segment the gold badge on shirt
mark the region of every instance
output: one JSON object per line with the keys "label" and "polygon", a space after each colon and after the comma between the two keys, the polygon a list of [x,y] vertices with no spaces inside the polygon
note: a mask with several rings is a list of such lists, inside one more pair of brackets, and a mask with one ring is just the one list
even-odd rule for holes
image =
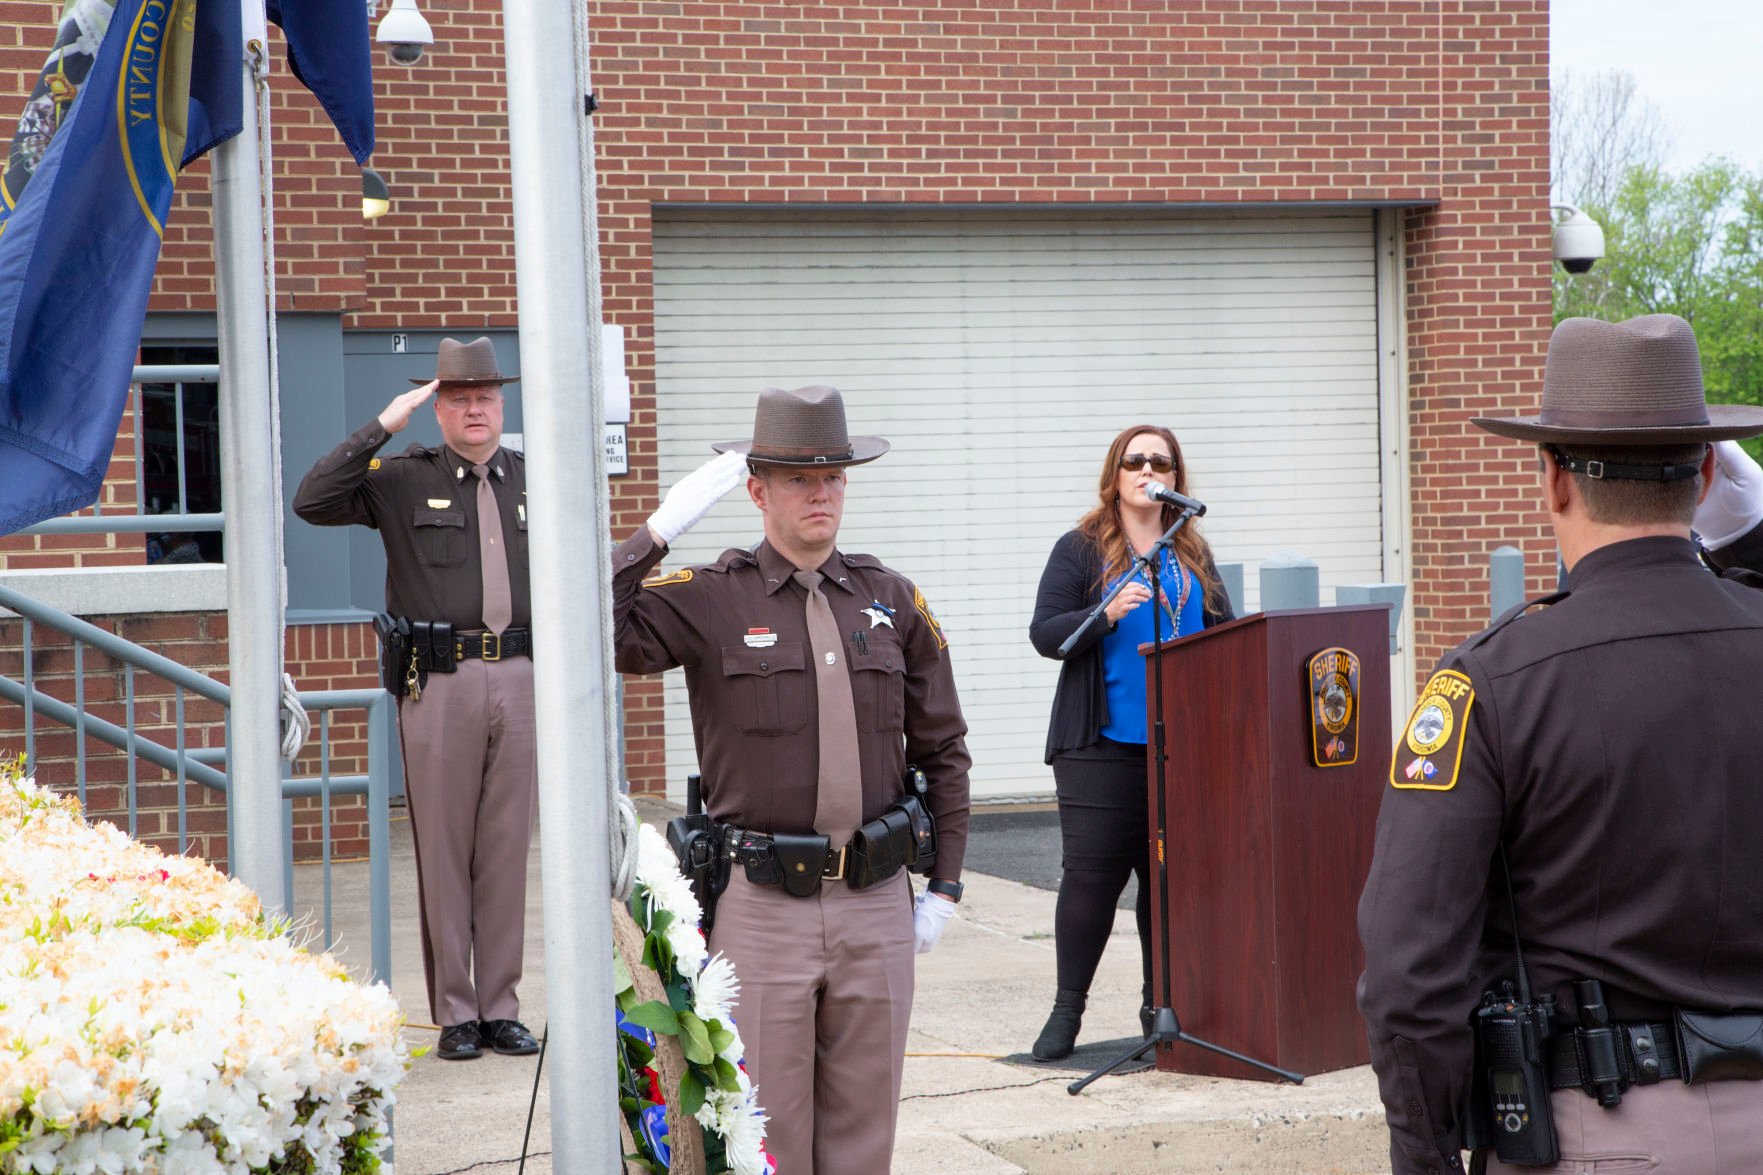
{"label": "gold badge on shirt", "polygon": [[1318,652],[1308,661],[1308,679],[1311,701],[1313,764],[1323,768],[1351,765],[1357,761],[1358,699],[1360,675],[1360,660],[1354,653],[1344,648],[1332,647]]}
{"label": "gold badge on shirt", "polygon": [[1432,677],[1420,694],[1391,760],[1390,781],[1398,789],[1450,791],[1457,782],[1475,692],[1469,678],[1457,670],[1441,670]]}
{"label": "gold badge on shirt", "polygon": [[369,471],[377,471],[382,465],[381,459],[375,457],[371,459],[368,465]]}

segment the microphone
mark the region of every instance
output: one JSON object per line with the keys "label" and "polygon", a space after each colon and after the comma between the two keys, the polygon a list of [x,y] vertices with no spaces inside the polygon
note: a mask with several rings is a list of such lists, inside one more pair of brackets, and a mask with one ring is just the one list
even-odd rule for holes
{"label": "microphone", "polygon": [[1154,481],[1145,485],[1145,495],[1150,501],[1172,504],[1196,516],[1203,516],[1207,510],[1206,505],[1197,500],[1182,494]]}

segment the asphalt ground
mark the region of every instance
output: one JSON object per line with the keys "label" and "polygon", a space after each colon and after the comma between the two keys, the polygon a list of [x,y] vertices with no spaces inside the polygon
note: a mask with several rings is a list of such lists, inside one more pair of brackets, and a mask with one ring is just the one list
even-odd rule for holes
{"label": "asphalt ground", "polygon": [[[975,807],[971,816],[969,839],[964,864],[966,870],[1006,878],[1040,889],[1057,892],[1061,873],[1061,850],[1057,810],[1050,804]],[[1137,877],[1129,879],[1117,907],[1131,910],[1137,897]]]}

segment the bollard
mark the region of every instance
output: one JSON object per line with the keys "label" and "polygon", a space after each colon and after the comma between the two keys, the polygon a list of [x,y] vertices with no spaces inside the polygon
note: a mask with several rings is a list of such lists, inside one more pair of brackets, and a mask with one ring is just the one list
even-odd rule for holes
{"label": "bollard", "polygon": [[1336,606],[1376,604],[1388,604],[1389,642],[1389,653],[1393,656],[1399,651],[1400,616],[1406,593],[1406,585],[1401,583],[1377,583],[1336,586]]}
{"label": "bollard", "polygon": [[1497,547],[1490,555],[1490,622],[1525,602],[1523,553],[1512,545]]}
{"label": "bollard", "polygon": [[1238,562],[1216,564],[1216,568],[1231,605],[1233,614],[1240,617],[1244,614],[1244,565]]}
{"label": "bollard", "polygon": [[1261,607],[1263,611],[1315,608],[1320,606],[1319,568],[1316,562],[1299,553],[1281,553],[1262,563],[1260,570]]}

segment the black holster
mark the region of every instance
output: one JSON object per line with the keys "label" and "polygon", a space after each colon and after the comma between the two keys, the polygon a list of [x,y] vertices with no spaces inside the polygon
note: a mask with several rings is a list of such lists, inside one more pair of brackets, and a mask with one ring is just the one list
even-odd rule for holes
{"label": "black holster", "polygon": [[914,851],[907,867],[910,872],[924,876],[930,875],[936,863],[938,850],[935,820],[928,803],[928,784],[924,771],[909,763],[902,774],[906,796],[895,805],[907,813],[913,837]]}
{"label": "black holster", "polygon": [[719,851],[723,826],[716,824],[707,814],[701,813],[671,818],[666,827],[666,838],[702,910],[701,930],[707,937],[713,926],[717,900],[730,879],[727,856]]}
{"label": "black holster", "polygon": [[412,666],[412,635],[410,622],[405,617],[394,617],[388,613],[380,613],[373,618],[373,625],[380,642],[379,672],[381,685],[396,698],[401,699],[407,695]]}
{"label": "black holster", "polygon": [[935,865],[937,853],[935,823],[925,799],[927,784],[923,772],[909,764],[904,773],[905,795],[877,817],[857,829],[850,844],[853,858],[848,881],[853,889],[863,889],[886,881],[902,868],[927,876]]}

